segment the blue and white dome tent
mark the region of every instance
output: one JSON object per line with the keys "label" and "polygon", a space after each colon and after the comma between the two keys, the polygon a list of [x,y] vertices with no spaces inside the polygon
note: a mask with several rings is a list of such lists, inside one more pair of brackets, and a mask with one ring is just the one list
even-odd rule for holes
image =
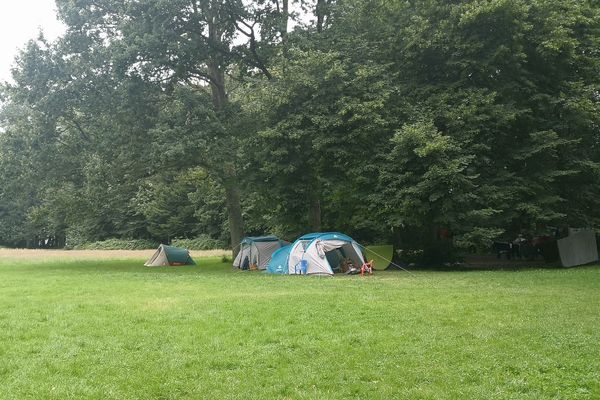
{"label": "blue and white dome tent", "polygon": [[240,250],[232,266],[243,269],[244,265],[255,264],[258,269],[262,270],[266,269],[273,253],[280,248],[289,244],[290,243],[273,236],[263,236],[259,237],[245,237],[240,244]]}
{"label": "blue and white dome tent", "polygon": [[347,235],[337,232],[326,232],[324,233],[312,233],[302,236],[289,246],[283,247],[274,253],[267,268],[267,273],[283,274],[333,275],[339,268],[340,261],[345,258],[351,260],[355,268],[360,268],[364,263],[364,258],[359,244]]}

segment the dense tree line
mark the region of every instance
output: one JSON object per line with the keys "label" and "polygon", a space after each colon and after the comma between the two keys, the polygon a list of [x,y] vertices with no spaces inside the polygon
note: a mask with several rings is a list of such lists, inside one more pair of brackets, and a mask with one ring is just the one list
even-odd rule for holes
{"label": "dense tree line", "polygon": [[399,245],[428,248],[441,229],[452,234],[454,247],[465,249],[485,245],[501,235],[542,231],[547,225],[597,226],[600,173],[600,8],[595,0],[386,1],[382,0],[259,0],[248,2],[237,0],[57,0],[59,15],[68,28],[64,36],[51,44],[41,36],[27,44],[16,60],[12,82],[3,84],[0,145],[0,243],[30,246],[40,238],[54,238],[53,244],[99,240],[111,237],[167,239],[207,234],[226,243],[236,243],[245,234],[275,233],[289,239],[311,230],[341,230],[367,242],[393,240]]}

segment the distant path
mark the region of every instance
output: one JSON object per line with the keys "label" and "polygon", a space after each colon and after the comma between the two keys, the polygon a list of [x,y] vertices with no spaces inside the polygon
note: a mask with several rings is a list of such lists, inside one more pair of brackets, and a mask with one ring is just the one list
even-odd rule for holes
{"label": "distant path", "polygon": [[[52,250],[30,249],[10,249],[0,248],[0,259],[40,260],[51,259],[72,259],[70,260],[84,259],[146,259],[152,256],[156,249],[140,250]],[[231,255],[231,250],[214,250],[196,251],[192,250],[191,255],[196,258],[209,257],[220,257],[223,255]]]}

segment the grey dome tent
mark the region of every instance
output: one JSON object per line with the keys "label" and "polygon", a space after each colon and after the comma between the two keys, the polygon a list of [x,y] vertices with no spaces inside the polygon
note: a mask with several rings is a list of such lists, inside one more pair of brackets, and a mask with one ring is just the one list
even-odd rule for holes
{"label": "grey dome tent", "polygon": [[154,254],[144,265],[149,267],[160,266],[169,266],[192,265],[197,265],[191,257],[189,251],[186,249],[169,246],[161,244]]}
{"label": "grey dome tent", "polygon": [[260,270],[265,270],[271,259],[272,254],[277,250],[290,243],[273,236],[261,236],[259,237],[245,237],[240,244],[240,250],[233,263],[233,266],[242,269],[249,269],[250,265],[255,265]]}

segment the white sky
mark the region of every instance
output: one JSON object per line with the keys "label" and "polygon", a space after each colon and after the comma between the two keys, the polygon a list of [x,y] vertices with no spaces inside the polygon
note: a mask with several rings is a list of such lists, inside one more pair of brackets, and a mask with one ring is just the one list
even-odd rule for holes
{"label": "white sky", "polygon": [[23,47],[27,41],[37,37],[40,28],[42,29],[46,38],[50,40],[53,40],[64,32],[64,26],[56,18],[55,5],[54,0],[0,0],[0,81],[4,81],[10,79],[10,69],[14,62],[14,59],[19,49]]}
{"label": "white sky", "polygon": [[[51,41],[55,39],[65,31],[64,25],[56,19],[55,4],[55,0],[0,0],[0,82],[12,79],[10,70],[14,63],[14,59],[19,49],[23,48],[27,41],[36,38],[40,29],[42,29],[46,38]],[[295,23],[290,21],[289,29],[292,29]]]}

